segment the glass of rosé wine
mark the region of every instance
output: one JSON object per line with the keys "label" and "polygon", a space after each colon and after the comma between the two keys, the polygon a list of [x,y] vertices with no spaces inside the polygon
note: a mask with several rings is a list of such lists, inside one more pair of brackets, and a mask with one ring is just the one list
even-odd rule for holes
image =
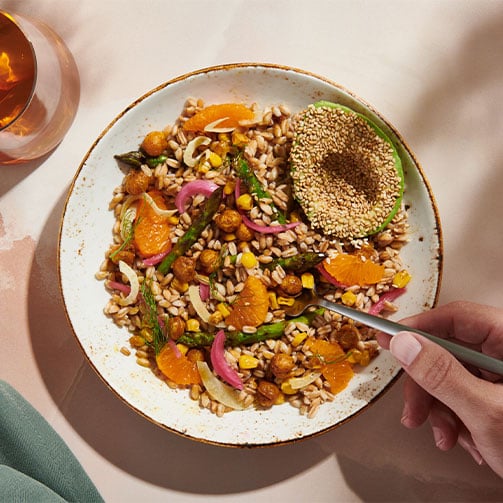
{"label": "glass of ros\u00e9 wine", "polygon": [[0,165],[16,164],[40,158],[55,148],[61,141],[73,122],[80,98],[80,83],[78,70],[74,59],[65,43],[53,30],[43,23],[18,14],[11,14],[0,10]]}

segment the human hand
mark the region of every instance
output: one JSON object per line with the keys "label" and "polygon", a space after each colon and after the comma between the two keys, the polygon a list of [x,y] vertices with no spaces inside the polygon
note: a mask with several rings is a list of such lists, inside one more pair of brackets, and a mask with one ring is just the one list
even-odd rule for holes
{"label": "human hand", "polygon": [[[487,463],[499,476],[503,478],[503,385],[499,376],[475,369],[468,370],[445,349],[417,334],[409,332],[401,332],[393,337],[380,333],[376,337],[383,348],[388,349],[397,358],[408,375],[404,383],[404,406],[401,421],[407,428],[416,428],[429,419],[436,445],[440,450],[449,450],[458,443],[469,452],[478,464]],[[503,359],[503,310],[492,307],[465,302],[455,302],[403,320],[404,324],[465,345],[499,359]]]}

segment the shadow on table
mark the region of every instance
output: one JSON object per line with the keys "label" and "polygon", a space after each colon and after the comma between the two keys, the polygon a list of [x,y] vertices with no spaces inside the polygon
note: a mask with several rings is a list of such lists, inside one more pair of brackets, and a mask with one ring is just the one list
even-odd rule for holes
{"label": "shadow on table", "polygon": [[54,150],[40,158],[17,164],[0,165],[0,198],[6,194],[26,178],[40,166],[47,161],[54,151]]}

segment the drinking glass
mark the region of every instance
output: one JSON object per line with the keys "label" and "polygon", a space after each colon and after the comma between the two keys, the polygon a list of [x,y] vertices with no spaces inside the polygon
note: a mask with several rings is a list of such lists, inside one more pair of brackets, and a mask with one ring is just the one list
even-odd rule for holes
{"label": "drinking glass", "polygon": [[0,10],[0,164],[15,164],[40,158],[55,148],[61,141],[71,125],[75,116],[80,96],[80,83],[78,71],[74,58],[61,38],[44,23],[15,13],[10,13]]}

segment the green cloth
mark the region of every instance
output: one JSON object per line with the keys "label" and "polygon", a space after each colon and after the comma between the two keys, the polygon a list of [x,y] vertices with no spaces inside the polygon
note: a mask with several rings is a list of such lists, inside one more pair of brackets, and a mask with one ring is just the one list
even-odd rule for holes
{"label": "green cloth", "polygon": [[0,501],[13,503],[30,502],[103,502],[102,498],[76,458],[65,443],[39,413],[16,391],[7,383],[0,380]]}

